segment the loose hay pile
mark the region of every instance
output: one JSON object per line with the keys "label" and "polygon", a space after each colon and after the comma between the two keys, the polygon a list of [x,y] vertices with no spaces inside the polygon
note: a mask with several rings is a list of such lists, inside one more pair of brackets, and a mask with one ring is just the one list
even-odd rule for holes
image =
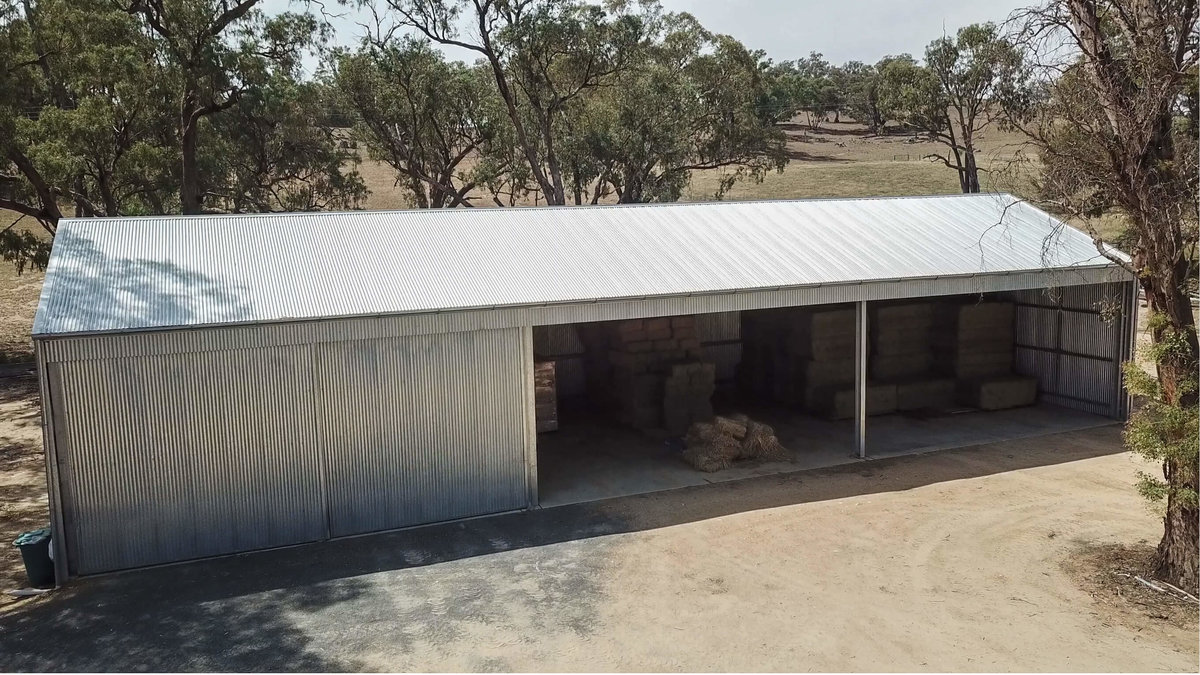
{"label": "loose hay pile", "polygon": [[697,469],[704,472],[713,472],[731,467],[734,461],[757,459],[771,461],[787,459],[788,454],[775,435],[773,428],[768,425],[751,420],[745,415],[738,414],[726,417],[718,416],[710,423],[695,423],[689,428],[684,440],[686,447],[683,454],[684,460]]}

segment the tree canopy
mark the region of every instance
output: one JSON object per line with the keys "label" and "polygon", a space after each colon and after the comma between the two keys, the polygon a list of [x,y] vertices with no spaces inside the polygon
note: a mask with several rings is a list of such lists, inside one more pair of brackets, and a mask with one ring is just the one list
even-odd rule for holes
{"label": "tree canopy", "polygon": [[[322,22],[308,12],[287,12],[268,17],[256,8],[259,0],[0,0],[0,150],[0,206],[37,221],[51,236],[62,216],[90,217],[214,211],[296,210],[355,206],[366,191],[353,170],[353,156],[340,147],[333,129],[314,122],[324,104],[320,87],[302,80],[299,64],[303,54],[321,48]],[[19,265],[44,264],[48,246],[43,239],[9,226],[0,237],[0,254]]]}

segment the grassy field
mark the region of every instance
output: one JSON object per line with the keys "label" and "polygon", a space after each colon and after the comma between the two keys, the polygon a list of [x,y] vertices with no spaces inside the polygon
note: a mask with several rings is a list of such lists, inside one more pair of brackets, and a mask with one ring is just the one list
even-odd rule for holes
{"label": "grassy field", "polygon": [[[796,123],[782,125],[788,136],[789,163],[782,173],[771,173],[761,182],[741,181],[724,198],[731,200],[918,195],[925,194],[950,194],[959,192],[955,171],[921,157],[942,150],[941,146],[901,134],[871,136],[863,126],[853,123],[822,123],[817,131]],[[0,362],[29,360],[32,352],[29,335],[43,277],[41,273],[27,271],[19,276],[11,264],[0,262],[0,352]],[[1020,141],[1019,137],[992,129],[981,140],[981,166],[994,170],[981,176],[985,190],[1021,193],[1021,186],[1012,181],[1005,169],[1011,165]],[[370,210],[401,209],[411,207],[406,194],[395,187],[395,171],[381,162],[365,159],[358,168],[371,192],[363,207]],[[713,199],[721,174],[717,171],[697,172],[683,198],[687,202]],[[0,223],[10,223],[15,215],[0,210]],[[490,200],[478,199],[479,206],[491,206]]]}
{"label": "grassy field", "polygon": [[[823,123],[816,131],[798,123],[782,125],[788,137],[789,164],[782,173],[770,173],[761,183],[743,179],[724,198],[728,200],[919,195],[924,194],[951,194],[959,192],[956,173],[942,164],[921,158],[944,148],[940,145],[901,134],[882,136],[871,135],[858,123]],[[1025,187],[1010,178],[1008,170],[1020,141],[1018,136],[993,130],[982,138],[981,166],[996,170],[981,177],[986,191],[1019,191]],[[410,208],[410,203],[404,192],[394,187],[395,173],[387,164],[365,158],[358,168],[371,192],[365,204],[366,209],[377,210]],[[713,200],[723,170],[696,172],[683,198],[684,202]],[[475,205],[489,207],[493,203],[479,195]]]}

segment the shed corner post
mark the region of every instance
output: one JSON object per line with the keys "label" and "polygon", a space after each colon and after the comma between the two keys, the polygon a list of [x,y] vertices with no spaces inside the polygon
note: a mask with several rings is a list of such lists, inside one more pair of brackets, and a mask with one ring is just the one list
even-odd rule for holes
{"label": "shed corner post", "polygon": [[1116,418],[1123,422],[1128,421],[1133,405],[1133,398],[1127,389],[1124,373],[1124,362],[1137,358],[1140,303],[1140,285],[1135,277],[1126,283],[1125,311],[1122,318],[1124,322],[1116,362]]}
{"label": "shed corner post", "polygon": [[52,391],[51,374],[49,370],[44,345],[36,338],[33,342],[38,382],[42,424],[43,446],[46,465],[52,552],[56,588],[63,586],[69,580],[66,534],[63,511],[58,452],[56,445],[56,436],[55,415],[61,415],[61,411],[55,409],[56,394],[61,396],[61,391],[57,392]]}
{"label": "shed corner post", "polygon": [[522,373],[522,402],[527,492],[527,509],[536,509],[539,505],[537,466],[537,440],[533,345],[533,326],[521,326],[520,331],[520,341]]}
{"label": "shed corner post", "polygon": [[856,305],[855,336],[855,415],[854,419],[855,427],[855,455],[861,459],[866,459],[867,377],[868,324],[866,301],[858,301]]}

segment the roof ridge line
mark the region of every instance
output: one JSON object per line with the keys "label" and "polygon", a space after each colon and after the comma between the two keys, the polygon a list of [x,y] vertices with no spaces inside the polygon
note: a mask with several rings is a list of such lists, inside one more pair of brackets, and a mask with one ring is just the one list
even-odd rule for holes
{"label": "roof ridge line", "polygon": [[[484,213],[535,210],[550,210],[557,211],[578,209],[589,210],[718,206],[757,204],[793,204],[835,202],[880,201],[884,200],[899,201],[926,199],[966,199],[988,197],[1007,197],[1024,204],[1028,201],[1007,192],[982,192],[978,193],[950,193],[915,195],[876,195],[853,197],[826,197],[775,199],[721,200],[573,205],[527,205],[500,207],[473,207]],[[171,214],[156,215],[66,218],[60,219],[60,225],[83,223],[108,223],[162,219],[180,220],[279,217],[295,216],[316,217],[359,215],[462,213],[470,212],[471,208],[410,208],[406,209],[366,209],[331,211],[297,211],[233,213]]]}

